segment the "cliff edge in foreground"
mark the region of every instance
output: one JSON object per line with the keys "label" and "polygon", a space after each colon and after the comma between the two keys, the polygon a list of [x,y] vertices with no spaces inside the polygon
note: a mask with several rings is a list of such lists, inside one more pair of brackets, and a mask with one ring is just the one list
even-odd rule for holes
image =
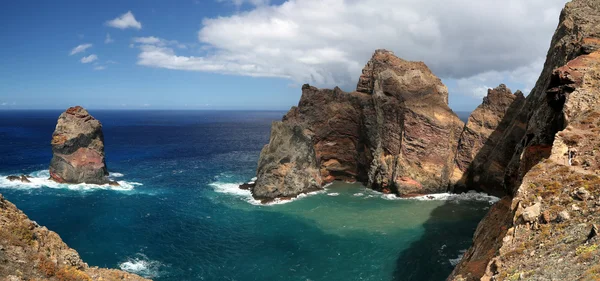
{"label": "cliff edge in foreground", "polygon": [[66,245],[56,233],[32,221],[11,203],[0,194],[0,280],[20,281],[31,280],[49,280],[53,281],[72,280],[84,281],[93,280],[116,281],[120,280],[139,281],[148,280],[136,275],[117,270],[90,267],[81,260],[77,252]]}
{"label": "cliff edge in foreground", "polygon": [[284,117],[282,121],[273,123],[270,140],[260,154],[255,185],[250,187],[256,199],[268,200],[296,196],[301,193],[321,189],[323,185],[336,180],[359,181],[376,190],[401,195],[422,194],[446,191],[449,184],[453,184],[454,157],[460,135],[464,125],[448,106],[448,91],[439,78],[434,75],[424,63],[406,61],[395,56],[392,52],[378,49],[364,68],[355,92],[345,92],[338,88],[332,90],[320,89],[306,85],[302,86],[302,96],[297,107],[293,107]]}
{"label": "cliff edge in foreground", "polygon": [[118,184],[108,179],[108,172],[105,161],[104,145],[104,141],[101,123],[80,106],[76,106],[68,109],[59,116],[55,130],[52,136],[52,147],[53,157],[50,164],[49,170],[51,178],[55,181],[61,183],[70,183],[75,184],[79,183],[98,184]]}
{"label": "cliff edge in foreground", "polygon": [[[493,206],[476,230],[473,245],[466,253],[448,280],[460,281],[487,280],[600,280],[600,241],[598,237],[600,221],[600,95],[600,0],[572,0],[562,11],[558,27],[553,37],[542,73],[533,90],[527,98],[524,106],[517,115],[525,116],[524,121],[514,120],[503,136],[509,136],[516,131],[524,130],[522,138],[514,146],[506,145],[498,147],[496,153],[513,156],[506,165],[500,167],[504,172],[503,186],[509,195]],[[500,138],[499,144],[513,143],[511,139]]]}

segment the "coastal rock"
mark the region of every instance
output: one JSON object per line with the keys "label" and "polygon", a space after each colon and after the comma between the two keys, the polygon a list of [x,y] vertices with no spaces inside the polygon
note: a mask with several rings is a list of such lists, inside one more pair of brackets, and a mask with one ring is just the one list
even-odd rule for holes
{"label": "coastal rock", "polygon": [[[481,221],[471,247],[447,280],[513,280],[521,275],[527,280],[593,280],[597,278],[600,261],[597,241],[588,239],[590,233],[589,224],[598,225],[597,207],[594,200],[584,200],[600,197],[600,160],[595,152],[600,145],[600,59],[600,0],[574,0],[566,4],[561,14],[559,24],[553,37],[541,75],[518,115],[527,117],[523,120],[513,121],[504,136],[509,136],[513,130],[524,131],[522,139],[511,148],[512,139],[501,139],[495,153],[505,155],[512,154],[510,161],[502,168],[505,172],[502,184],[507,193],[507,208],[503,209],[501,216],[510,218],[499,222],[488,215]],[[540,211],[558,219],[548,223],[535,225],[532,230],[524,225],[527,221],[518,219],[522,206],[533,206],[540,203]],[[502,264],[491,270],[485,270],[495,266],[494,260],[502,260]],[[574,201],[574,197],[585,201]]]}
{"label": "coastal rock", "polygon": [[448,106],[448,91],[439,78],[432,74],[424,63],[405,61],[386,50],[377,50],[364,68],[355,92],[345,92],[338,88],[332,90],[320,89],[307,85],[302,86],[302,96],[297,107],[293,107],[280,122],[273,123],[269,144],[262,150],[259,161],[255,186],[251,188],[255,198],[263,200],[294,196],[319,189],[325,184],[337,180],[362,182],[376,190],[402,195],[423,194],[446,191],[449,184],[453,184],[451,177],[454,166],[454,159],[460,134],[464,125]]}
{"label": "coastal rock", "polygon": [[[458,192],[468,189],[473,189],[495,195],[502,196],[507,193],[500,187],[504,174],[504,168],[513,154],[492,156],[497,149],[501,140],[506,141],[507,137],[503,137],[515,116],[525,103],[525,98],[522,92],[517,91],[514,95],[506,85],[502,84],[493,89],[489,89],[481,104],[471,114],[460,137],[456,157],[456,166],[454,178],[460,178],[453,189]],[[522,138],[522,133],[514,138],[515,140]]]}
{"label": "coastal rock", "polygon": [[77,252],[66,245],[56,233],[32,221],[11,203],[0,194],[0,277],[7,277],[12,276],[18,280],[122,280],[139,281],[148,280],[136,275],[118,270],[90,267],[81,260]]}
{"label": "coastal rock", "polygon": [[60,115],[51,140],[53,156],[49,168],[51,179],[60,183],[68,183],[75,184],[79,183],[98,184],[107,184],[112,182],[108,179],[108,172],[105,161],[103,132],[101,123],[80,106],[76,106],[68,109]]}
{"label": "coastal rock", "polygon": [[30,177],[26,175],[17,176],[13,175],[9,176],[7,176],[6,179],[10,181],[19,181],[23,183],[30,183],[31,181],[29,179]]}

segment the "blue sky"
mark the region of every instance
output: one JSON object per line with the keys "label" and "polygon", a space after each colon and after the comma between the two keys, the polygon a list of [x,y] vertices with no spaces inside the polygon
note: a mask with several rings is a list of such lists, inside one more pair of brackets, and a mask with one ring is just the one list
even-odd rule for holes
{"label": "blue sky", "polygon": [[286,110],[299,100],[301,84],[308,83],[320,87],[340,86],[346,90],[353,90],[361,69],[376,48],[388,48],[407,60],[423,60],[449,88],[451,108],[458,111],[471,110],[479,104],[487,89],[503,83],[514,89],[530,90],[538,75],[564,0],[500,1],[457,1],[446,7],[444,1],[384,0],[304,0],[272,1],[267,0],[83,1],[0,1],[0,109],[62,109],[77,104],[94,109],[231,109]]}

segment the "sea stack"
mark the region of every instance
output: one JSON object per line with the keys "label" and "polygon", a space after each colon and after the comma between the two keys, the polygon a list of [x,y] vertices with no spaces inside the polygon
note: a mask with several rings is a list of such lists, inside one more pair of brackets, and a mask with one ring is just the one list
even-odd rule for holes
{"label": "sea stack", "polygon": [[424,63],[406,61],[395,56],[391,51],[377,50],[364,68],[355,92],[346,92],[337,87],[333,90],[317,88],[304,84],[298,106],[292,108],[280,121],[273,124],[269,143],[263,148],[258,162],[257,179],[254,186],[250,187],[255,198],[268,201],[277,198],[292,197],[322,188],[324,184],[337,180],[362,182],[375,190],[400,195],[425,194],[445,191],[453,182],[454,159],[460,135],[464,125],[448,106],[448,91],[439,78],[434,75]]}
{"label": "sea stack", "polygon": [[56,182],[74,184],[82,183],[93,184],[118,184],[108,179],[108,172],[105,161],[104,145],[104,141],[101,123],[80,106],[76,106],[68,109],[59,116],[55,130],[52,136],[52,147],[53,157],[50,164],[49,170],[51,178]]}

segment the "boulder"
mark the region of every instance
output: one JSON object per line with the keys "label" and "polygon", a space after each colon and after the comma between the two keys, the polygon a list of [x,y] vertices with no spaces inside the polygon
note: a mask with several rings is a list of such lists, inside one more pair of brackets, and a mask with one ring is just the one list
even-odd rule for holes
{"label": "boulder", "polygon": [[101,123],[80,106],[76,106],[68,109],[59,116],[55,130],[53,134],[51,143],[53,155],[49,169],[51,179],[57,182],[62,183],[76,184],[80,183],[97,184],[108,184],[112,182],[108,179],[108,172],[105,161],[103,132]]}

